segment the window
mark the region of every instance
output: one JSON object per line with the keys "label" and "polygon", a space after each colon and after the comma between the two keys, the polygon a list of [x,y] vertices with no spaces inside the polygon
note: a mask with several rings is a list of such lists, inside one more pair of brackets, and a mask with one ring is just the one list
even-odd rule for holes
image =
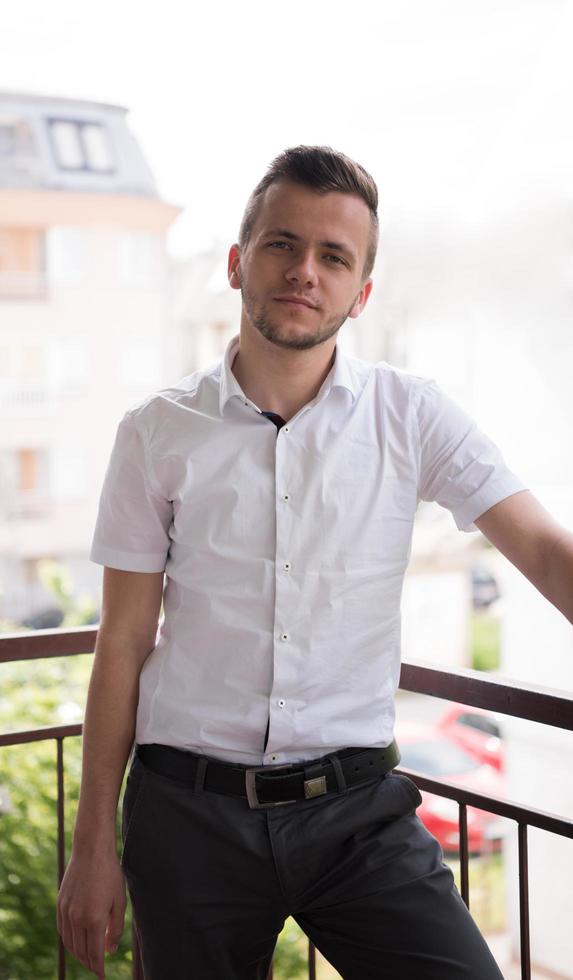
{"label": "window", "polygon": [[32,151],[34,147],[34,143],[30,126],[28,122],[14,117],[4,116],[0,116],[0,162],[5,161],[10,162],[10,158],[29,155]]}
{"label": "window", "polygon": [[44,384],[46,380],[46,345],[19,342],[8,339],[0,343],[0,386],[16,387],[22,384]]}
{"label": "window", "polygon": [[112,164],[109,146],[106,135],[102,127],[98,124],[89,124],[83,126],[81,131],[83,137],[84,147],[90,169],[106,172],[112,170]]}
{"label": "window", "polygon": [[118,253],[118,267],[122,282],[134,286],[145,286],[156,287],[162,270],[162,244],[158,237],[152,234],[137,232],[123,232],[117,237]]}
{"label": "window", "polygon": [[85,171],[99,173],[113,173],[114,168],[109,138],[103,125],[99,123],[52,119],[48,121],[51,142],[57,164],[61,169],[71,171]]}
{"label": "window", "polygon": [[123,385],[135,389],[148,389],[157,387],[160,383],[161,375],[161,358],[162,354],[160,344],[151,342],[134,341],[124,345],[119,360],[119,377]]}
{"label": "window", "polygon": [[35,449],[24,448],[16,451],[18,482],[18,490],[23,493],[34,491],[48,491],[48,476],[47,469],[48,457],[47,452]]}
{"label": "window", "polygon": [[86,338],[63,338],[57,342],[53,342],[50,346],[48,358],[50,383],[53,388],[60,391],[73,389],[78,390],[84,385],[89,375],[89,365],[88,346]]}
{"label": "window", "polygon": [[458,723],[497,738],[501,737],[499,726],[491,720],[478,714],[469,713],[458,716]]}
{"label": "window", "polygon": [[89,492],[88,479],[88,466],[86,457],[83,452],[72,449],[57,448],[52,451],[50,459],[50,496],[57,503],[84,499]]}
{"label": "window", "polygon": [[5,493],[5,501],[9,514],[19,517],[34,517],[42,515],[49,505],[51,488],[50,483],[50,463],[48,450],[28,447],[12,450],[7,450],[0,454],[0,470]]}
{"label": "window", "polygon": [[60,166],[65,169],[84,169],[84,163],[83,151],[80,139],[80,127],[73,122],[51,122],[51,132],[54,146],[56,151],[57,161]]}
{"label": "window", "polygon": [[85,229],[81,228],[52,227],[47,230],[46,245],[46,271],[49,283],[79,283],[86,274],[89,267],[89,258],[88,253],[89,237]]}
{"label": "window", "polygon": [[43,229],[19,228],[0,228],[0,297],[8,298],[44,296],[46,291],[44,270],[45,266],[45,235]]}

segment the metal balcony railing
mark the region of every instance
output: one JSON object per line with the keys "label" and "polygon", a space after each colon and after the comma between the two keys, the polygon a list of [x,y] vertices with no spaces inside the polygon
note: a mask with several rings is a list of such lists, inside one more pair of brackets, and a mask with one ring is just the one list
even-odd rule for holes
{"label": "metal balcony railing", "polygon": [[[470,670],[450,670],[409,663],[402,663],[400,689],[482,708],[573,732],[573,694],[509,681]],[[531,979],[528,862],[528,827],[535,827],[566,838],[573,838],[573,820],[465,789],[447,781],[432,779],[404,768],[398,768],[422,789],[457,802],[459,809],[461,895],[469,909],[469,857],[467,823],[467,807],[472,806],[517,822],[518,832],[521,969],[522,980]],[[94,652],[97,630],[93,626],[73,630],[59,629],[0,636],[0,663],[78,655]],[[82,724],[69,724],[11,733],[0,733],[0,747],[54,739],[56,746],[58,881],[58,887],[64,874],[66,860],[64,842],[64,738],[82,734]],[[133,979],[144,980],[135,928],[133,933]],[[65,949],[60,939],[58,955],[58,980],[66,980]],[[309,980],[316,980],[316,958],[314,946],[309,942]],[[268,980],[272,980],[272,968]]]}

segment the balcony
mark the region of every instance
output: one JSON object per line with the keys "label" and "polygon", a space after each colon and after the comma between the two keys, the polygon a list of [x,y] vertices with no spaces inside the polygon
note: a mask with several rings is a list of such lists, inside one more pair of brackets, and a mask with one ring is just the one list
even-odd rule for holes
{"label": "balcony", "polygon": [[20,271],[14,270],[7,270],[0,272],[0,299],[15,302],[27,300],[47,300],[49,291],[47,275],[42,271],[33,269]]}
{"label": "balcony", "polygon": [[[525,685],[470,671],[453,671],[407,663],[402,666],[400,686],[401,690],[460,703],[539,723],[550,728],[573,731],[573,694]],[[573,839],[573,820],[472,791],[445,780],[433,779],[400,767],[422,790],[455,802],[459,813],[460,892],[468,908],[470,901],[468,826],[468,807],[475,807],[511,821],[517,829],[517,847],[519,880],[520,958],[519,974],[523,980],[533,978],[530,947],[528,833],[529,828],[537,828],[564,838]],[[53,766],[44,778],[53,778],[54,796],[53,814],[55,847],[53,899],[64,872],[66,863],[66,840],[69,836],[74,815],[64,793],[64,751],[66,739],[82,735],[82,722],[78,721],[22,731],[0,733],[0,748],[33,743],[54,743]],[[48,630],[0,637],[0,663],[72,657],[93,652],[97,631],[90,626],[74,630]],[[66,977],[66,953],[57,935],[55,921],[47,926],[53,931],[53,976],[61,980]],[[134,929],[133,934],[132,977],[139,980],[143,979]],[[317,979],[317,953],[310,942],[308,948],[308,980]],[[10,812],[11,800],[5,786],[0,793],[0,814]],[[554,870],[557,881],[561,870],[557,866]],[[0,922],[4,918],[0,899]]]}
{"label": "balcony", "polygon": [[7,411],[29,411],[34,412],[42,411],[54,397],[53,391],[47,383],[26,383],[21,381],[17,384],[4,382],[0,384],[0,409],[3,413]]}

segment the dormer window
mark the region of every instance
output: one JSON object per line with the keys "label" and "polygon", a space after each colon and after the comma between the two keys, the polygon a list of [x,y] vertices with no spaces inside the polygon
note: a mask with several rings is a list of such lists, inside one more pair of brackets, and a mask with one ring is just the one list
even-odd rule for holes
{"label": "dormer window", "polygon": [[110,143],[105,127],[99,123],[57,119],[49,119],[49,129],[52,146],[57,164],[64,171],[84,171],[100,173],[113,173],[114,167]]}
{"label": "dormer window", "polygon": [[0,115],[0,162],[3,160],[10,160],[16,157],[30,154],[33,148],[33,141],[30,127],[27,121],[10,116]]}

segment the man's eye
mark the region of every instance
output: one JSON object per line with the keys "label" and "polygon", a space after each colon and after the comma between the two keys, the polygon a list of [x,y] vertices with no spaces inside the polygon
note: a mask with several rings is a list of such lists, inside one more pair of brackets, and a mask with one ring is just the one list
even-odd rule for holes
{"label": "man's eye", "polygon": [[343,259],[342,260],[339,256],[333,255],[327,255],[326,258],[334,264],[339,264],[344,265],[346,264]]}
{"label": "man's eye", "polygon": [[280,249],[282,248],[286,248],[290,247],[288,242],[281,241],[275,241],[269,243],[269,247],[274,248],[276,247]]}

